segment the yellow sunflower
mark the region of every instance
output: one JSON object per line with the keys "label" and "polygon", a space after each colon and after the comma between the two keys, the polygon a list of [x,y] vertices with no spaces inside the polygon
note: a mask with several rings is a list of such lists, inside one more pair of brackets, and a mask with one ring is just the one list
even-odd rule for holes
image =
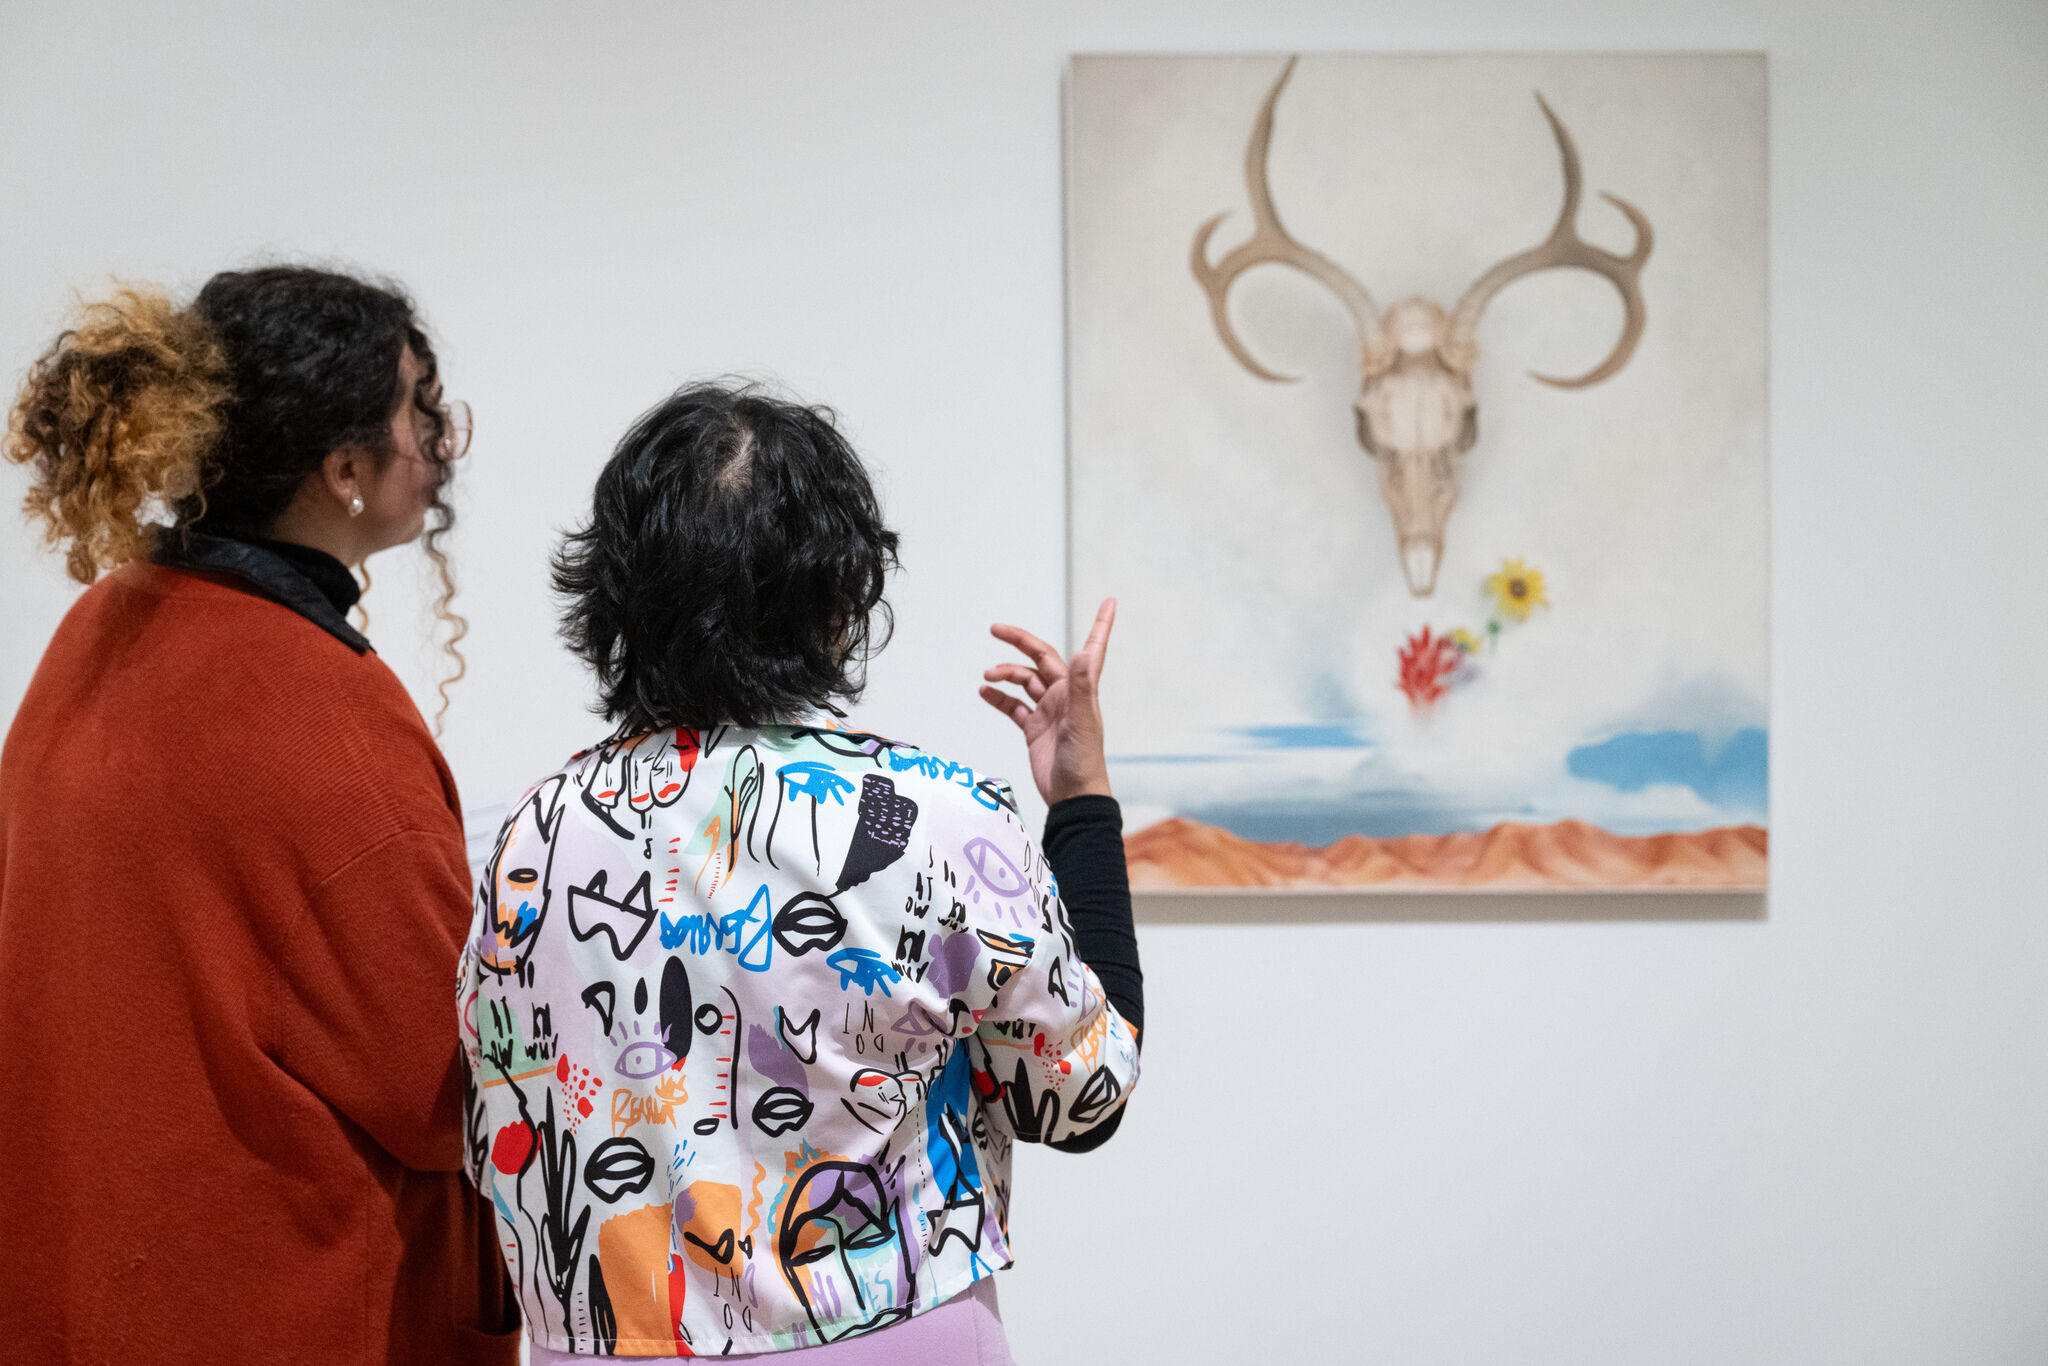
{"label": "yellow sunflower", "polygon": [[1503,618],[1520,622],[1528,619],[1533,607],[1549,605],[1545,590],[1545,582],[1541,571],[1527,568],[1521,558],[1505,559],[1501,568],[1485,580],[1485,590],[1494,597],[1496,612]]}

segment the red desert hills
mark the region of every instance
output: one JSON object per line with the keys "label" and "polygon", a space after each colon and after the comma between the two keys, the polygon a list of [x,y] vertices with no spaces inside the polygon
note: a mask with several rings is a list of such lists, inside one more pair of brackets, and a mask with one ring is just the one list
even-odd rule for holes
{"label": "red desert hills", "polygon": [[1172,817],[1132,833],[1125,839],[1132,887],[1139,890],[1208,888],[1593,889],[1760,891],[1767,887],[1767,831],[1752,825],[1646,836],[1620,836],[1576,820],[1543,825],[1504,823],[1483,832],[1379,839],[1353,835],[1326,847],[1251,841],[1197,822]]}

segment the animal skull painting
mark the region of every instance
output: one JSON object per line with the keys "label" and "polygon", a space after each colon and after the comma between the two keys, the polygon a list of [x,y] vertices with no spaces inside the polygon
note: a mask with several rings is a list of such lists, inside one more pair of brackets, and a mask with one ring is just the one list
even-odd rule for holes
{"label": "animal skull painting", "polygon": [[1209,242],[1227,211],[1203,221],[1193,237],[1190,262],[1223,345],[1254,377],[1273,382],[1292,382],[1255,360],[1230,323],[1227,304],[1230,287],[1243,272],[1262,264],[1291,266],[1329,289],[1350,313],[1361,346],[1361,387],[1354,406],[1357,439],[1377,465],[1380,490],[1392,518],[1401,568],[1410,592],[1419,598],[1432,594],[1443,553],[1446,524],[1459,496],[1461,459],[1477,440],[1477,402],[1472,385],[1478,325],[1489,303],[1507,284],[1540,271],[1568,268],[1590,271],[1610,281],[1620,294],[1625,314],[1620,337],[1604,361],[1578,377],[1532,376],[1559,389],[1582,389],[1612,377],[1630,361],[1647,321],[1639,277],[1654,244],[1651,223],[1635,206],[1611,194],[1603,194],[1633,225],[1636,243],[1624,256],[1582,241],[1575,226],[1581,191],[1581,164],[1571,134],[1539,93],[1536,98],[1558,144],[1564,176],[1563,206],[1550,234],[1536,246],[1505,258],[1481,274],[1449,311],[1422,296],[1403,299],[1381,312],[1366,288],[1337,262],[1295,240],[1282,225],[1268,186],[1267,163],[1278,100],[1296,65],[1291,57],[1263,100],[1246,148],[1243,168],[1255,225],[1249,238],[1211,264]]}

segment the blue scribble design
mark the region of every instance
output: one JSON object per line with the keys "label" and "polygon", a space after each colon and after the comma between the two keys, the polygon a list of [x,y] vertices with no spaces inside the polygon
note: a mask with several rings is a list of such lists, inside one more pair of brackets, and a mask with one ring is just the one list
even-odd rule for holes
{"label": "blue scribble design", "polygon": [[822,802],[828,797],[836,804],[844,805],[844,794],[853,792],[855,787],[853,782],[836,771],[828,764],[817,762],[803,762],[782,766],[777,772],[787,784],[788,799],[793,802],[800,796],[809,797],[815,802]]}
{"label": "blue scribble design", "polygon": [[539,910],[523,898],[513,920],[510,937],[516,942],[525,935],[529,928],[538,920]]}
{"label": "blue scribble design", "polygon": [[[747,971],[766,972],[772,960],[773,942],[770,933],[772,918],[768,887],[763,883],[747,907],[715,917],[707,912],[689,913],[673,922],[664,911],[660,916],[659,939],[664,950],[686,949],[699,957],[716,948],[732,953]],[[749,924],[756,926],[751,934],[745,933]]]}
{"label": "blue scribble design", "polygon": [[840,990],[845,991],[856,985],[863,989],[864,995],[871,996],[876,986],[880,986],[885,997],[891,997],[890,983],[902,981],[902,974],[887,962],[874,950],[850,947],[841,949],[826,958],[827,965],[841,973]]}

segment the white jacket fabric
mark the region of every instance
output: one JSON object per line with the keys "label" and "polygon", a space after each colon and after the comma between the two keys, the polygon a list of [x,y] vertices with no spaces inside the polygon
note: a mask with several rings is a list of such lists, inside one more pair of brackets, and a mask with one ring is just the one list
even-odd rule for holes
{"label": "white jacket fabric", "polygon": [[953,762],[867,734],[796,726],[663,731],[585,752],[526,792],[507,818],[481,880],[457,992],[468,1067],[470,1172],[496,1213],[501,1244],[535,1342],[562,1352],[705,1356],[807,1347],[884,1327],[937,1304],[1011,1262],[1006,1222],[1014,1142],[1066,1140],[1105,1122],[1122,1104],[1139,1076],[1134,1035],[1079,957],[1053,878],[1006,785]]}

